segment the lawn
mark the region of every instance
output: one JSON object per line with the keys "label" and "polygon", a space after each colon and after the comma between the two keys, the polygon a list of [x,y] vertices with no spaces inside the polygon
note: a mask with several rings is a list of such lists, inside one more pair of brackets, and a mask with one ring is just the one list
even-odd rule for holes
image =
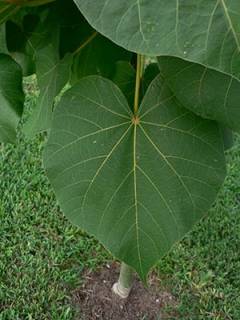
{"label": "lawn", "polygon": [[[94,239],[90,238],[68,222],[61,212],[57,204],[52,190],[42,168],[41,154],[45,139],[44,133],[30,142],[20,132],[16,145],[1,145],[0,158],[0,314],[0,320],[47,320],[68,320],[73,319],[77,311],[71,301],[72,292],[81,284],[83,271],[87,269],[94,270],[112,258]],[[236,320],[240,319],[240,178],[240,137],[235,136],[235,146],[227,153],[228,167],[228,176],[209,217],[202,220],[186,238],[175,246],[171,253],[160,262],[156,268],[162,283],[175,297],[178,304],[174,306],[178,319],[232,319]],[[33,107],[36,100],[36,91],[34,85],[30,82],[25,85],[28,92],[27,103],[27,108]]]}

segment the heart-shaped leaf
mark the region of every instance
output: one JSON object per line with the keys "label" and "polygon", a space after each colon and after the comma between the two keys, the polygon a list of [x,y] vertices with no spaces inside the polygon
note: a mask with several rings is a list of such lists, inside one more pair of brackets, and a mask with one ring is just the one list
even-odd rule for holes
{"label": "heart-shaped leaf", "polygon": [[221,135],[216,123],[196,116],[179,105],[169,90],[158,77],[151,84],[141,104],[138,115],[133,115],[126,99],[121,92],[111,81],[95,76],[91,76],[82,80],[65,94],[55,110],[51,133],[44,155],[44,164],[60,205],[64,212],[71,221],[97,238],[118,258],[135,268],[143,280],[148,271],[171,247],[179,239],[205,214],[214,200],[225,175],[225,162]]}
{"label": "heart-shaped leaf", "polygon": [[240,129],[240,106],[239,102],[240,98],[240,82],[231,76],[210,69],[197,64],[188,62],[178,58],[170,57],[160,57],[159,62],[160,68],[162,73],[167,80],[172,90],[178,99],[185,107],[204,118],[215,120],[234,130],[239,131]]}
{"label": "heart-shaped leaf", "polygon": [[106,0],[74,0],[77,5],[83,14],[94,28],[118,44],[131,51],[149,55],[164,55],[177,56],[192,61],[200,63],[233,75],[239,78],[240,74],[239,68],[240,60],[240,4],[239,0],[203,0],[199,1],[193,0],[178,0],[174,1],[162,0],[114,0],[110,1]]}
{"label": "heart-shaped leaf", "polygon": [[16,137],[16,129],[20,118],[22,113],[24,100],[24,95],[22,87],[22,74],[21,69],[17,63],[9,56],[4,54],[0,54],[0,70],[1,75],[0,80],[0,140],[4,142],[14,142]]}

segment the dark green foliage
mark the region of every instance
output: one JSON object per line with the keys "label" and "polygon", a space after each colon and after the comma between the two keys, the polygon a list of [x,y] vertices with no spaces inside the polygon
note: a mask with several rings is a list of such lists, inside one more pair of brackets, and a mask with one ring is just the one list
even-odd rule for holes
{"label": "dark green foliage", "polygon": [[238,0],[233,0],[229,1],[223,0],[218,1],[194,0],[183,1],[151,0],[142,1],[130,0],[114,0],[110,1],[106,0],[98,0],[97,3],[93,0],[88,1],[84,0],[74,0],[82,13],[93,27],[107,37],[119,45],[131,51],[146,55],[163,56],[175,56],[204,65],[233,75],[239,79],[240,75],[239,67],[240,59],[240,4]]}
{"label": "dark green foliage", "polygon": [[24,98],[24,94],[22,88],[22,72],[20,66],[9,56],[4,54],[0,54],[0,68],[1,72],[0,83],[0,111],[1,115],[0,120],[0,137],[1,141],[6,142],[15,142],[15,133],[18,122],[22,114],[23,108]]}

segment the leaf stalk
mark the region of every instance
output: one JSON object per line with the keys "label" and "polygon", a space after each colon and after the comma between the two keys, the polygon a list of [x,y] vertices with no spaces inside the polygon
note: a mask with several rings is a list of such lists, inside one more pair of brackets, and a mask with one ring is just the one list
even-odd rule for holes
{"label": "leaf stalk", "polygon": [[96,31],[92,33],[78,48],[73,52],[73,56],[77,55],[80,51],[86,47],[91,41],[93,41],[98,34],[98,31],[97,33]]}
{"label": "leaf stalk", "polygon": [[134,104],[134,114],[136,115],[138,111],[139,106],[140,94],[141,81],[142,79],[144,64],[144,56],[137,54],[137,60],[136,77],[135,91]]}

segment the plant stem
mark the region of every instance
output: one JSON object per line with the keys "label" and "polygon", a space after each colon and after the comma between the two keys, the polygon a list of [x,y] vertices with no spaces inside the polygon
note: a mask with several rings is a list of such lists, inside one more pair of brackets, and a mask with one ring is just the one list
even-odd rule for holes
{"label": "plant stem", "polygon": [[73,55],[76,55],[91,42],[98,34],[98,32],[93,32],[86,40],[86,41],[77,48],[73,53]]}
{"label": "plant stem", "polygon": [[125,288],[131,288],[133,283],[133,269],[131,267],[124,263],[122,263],[121,266],[120,270],[119,283]]}
{"label": "plant stem", "polygon": [[126,298],[128,297],[132,287],[133,283],[133,276],[134,272],[132,268],[126,264],[124,263],[121,264],[120,275],[117,283],[114,284],[113,288],[113,292],[121,298]]}
{"label": "plant stem", "polygon": [[134,106],[134,114],[136,115],[138,111],[139,105],[140,89],[142,77],[144,64],[144,56],[138,54],[137,56],[137,60],[136,77],[135,91]]}

